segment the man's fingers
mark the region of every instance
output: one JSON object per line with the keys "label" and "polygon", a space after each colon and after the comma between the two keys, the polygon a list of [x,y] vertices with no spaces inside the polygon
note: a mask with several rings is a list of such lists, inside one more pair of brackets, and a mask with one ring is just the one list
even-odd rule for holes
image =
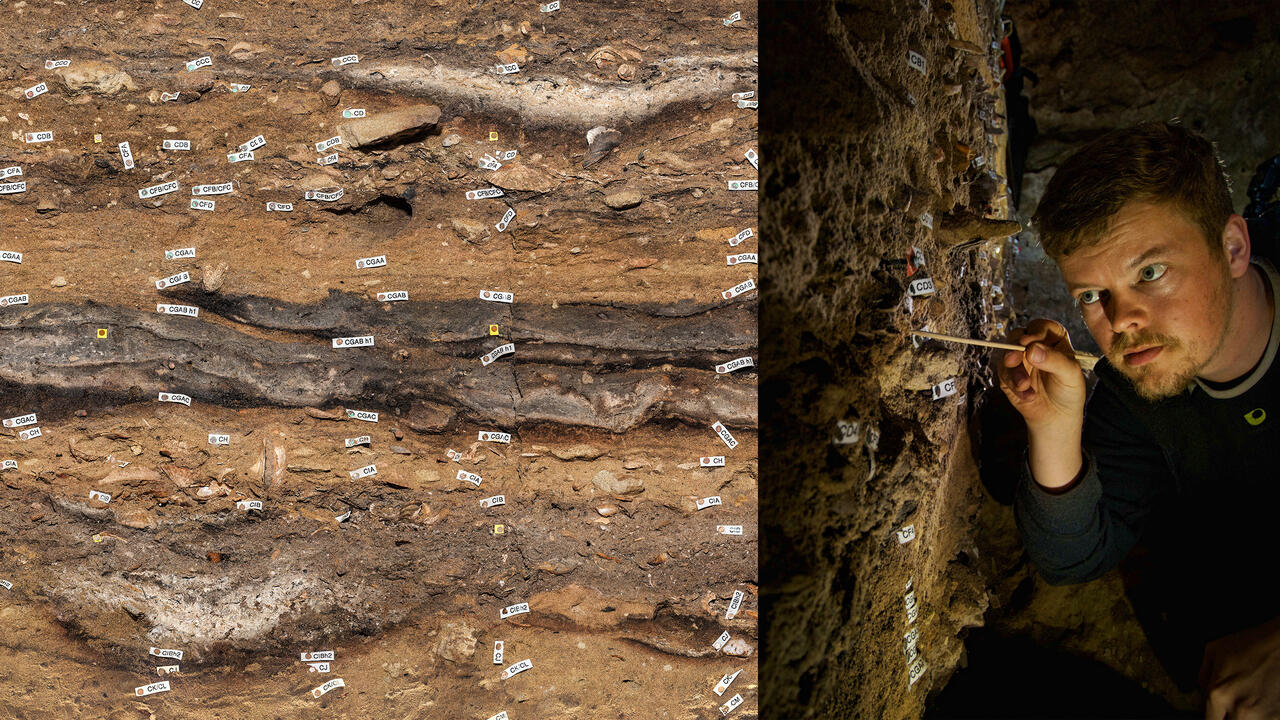
{"label": "man's fingers", "polygon": [[1074,385],[1078,377],[1082,377],[1082,371],[1080,366],[1073,356],[1060,350],[1049,346],[1042,342],[1038,342],[1029,346],[1026,354],[1028,363],[1034,368],[1051,375],[1068,386]]}

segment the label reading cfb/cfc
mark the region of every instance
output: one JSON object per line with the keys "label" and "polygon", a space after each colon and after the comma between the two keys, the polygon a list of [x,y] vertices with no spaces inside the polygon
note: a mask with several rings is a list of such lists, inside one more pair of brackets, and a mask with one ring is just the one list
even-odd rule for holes
{"label": "label reading cfb/cfc", "polygon": [[233,192],[233,182],[224,182],[226,183],[215,184],[197,185],[192,187],[191,192],[193,196],[216,195],[228,194]]}
{"label": "label reading cfb/cfc", "polygon": [[348,473],[352,480],[356,480],[372,476],[377,474],[377,470],[376,465],[368,465]]}
{"label": "label reading cfb/cfc", "polygon": [[698,510],[702,510],[714,506],[720,506],[722,503],[720,496],[710,496],[697,501],[696,505]]}
{"label": "label reading cfb/cfc", "polygon": [[386,255],[381,255],[358,259],[356,262],[356,268],[361,269],[379,267],[383,267],[387,265]]}
{"label": "label reading cfb/cfc", "polygon": [[493,664],[498,665],[503,664],[504,650],[504,641],[499,640],[494,642],[493,657]]}
{"label": "label reading cfb/cfc", "polygon": [[12,194],[21,193],[26,191],[26,181],[20,181],[22,182],[6,183],[0,184],[0,194]]}
{"label": "label reading cfb/cfc", "polygon": [[40,132],[28,133],[25,134],[25,142],[29,144],[34,143],[48,142],[53,140],[53,131],[38,131]]}
{"label": "label reading cfb/cfc", "polygon": [[28,99],[32,99],[49,91],[46,83],[42,82],[28,89],[24,92],[24,96]]}
{"label": "label reading cfb/cfc", "polygon": [[362,118],[367,116],[366,110],[362,108],[354,108],[350,109],[344,109],[341,116],[345,119]]}
{"label": "label reading cfb/cfc", "polygon": [[319,200],[329,202],[333,202],[342,198],[345,192],[341,188],[334,192],[311,191],[311,190],[305,192],[304,199],[309,200]]}
{"label": "label reading cfb/cfc", "polygon": [[189,204],[190,209],[209,211],[215,210],[216,204],[215,200],[192,198]]}
{"label": "label reading cfb/cfc", "polygon": [[264,506],[262,500],[243,500],[237,502],[237,509],[244,511],[257,510],[262,511]]}
{"label": "label reading cfb/cfc", "polygon": [[360,411],[347,409],[346,413],[348,418],[375,423],[378,422],[378,413],[370,411]]}
{"label": "label reading cfb/cfc", "polygon": [[521,672],[528,670],[532,668],[532,663],[530,659],[525,659],[512,665],[503,671],[502,675],[502,679],[507,679]]}
{"label": "label reading cfb/cfc", "polygon": [[148,187],[138,190],[139,199],[147,199],[177,191],[179,188],[179,181],[171,181],[164,183]]}
{"label": "label reading cfb/cfc", "polygon": [[738,369],[745,367],[754,367],[754,362],[752,357],[748,356],[735,359],[723,364],[716,365],[716,373],[721,374],[730,373]]}
{"label": "label reading cfb/cfc", "polygon": [[758,253],[742,253],[737,255],[731,255],[726,257],[726,264],[729,266],[745,263],[758,264]]}
{"label": "label reading cfb/cfc", "polygon": [[364,435],[354,438],[348,438],[344,439],[344,448],[351,448],[360,445],[371,445],[371,436]]}
{"label": "label reading cfb/cfc", "polygon": [[952,378],[931,387],[932,400],[936,400],[955,395],[958,391],[955,378]]}
{"label": "label reading cfb/cfc", "polygon": [[459,470],[457,474],[456,479],[470,483],[478,487],[482,484],[482,479],[479,475],[462,470]]}
{"label": "label reading cfb/cfc", "polygon": [[314,698],[318,698],[330,691],[339,687],[345,687],[345,684],[342,678],[335,678],[312,690],[311,692]]}
{"label": "label reading cfb/cfc", "polygon": [[748,228],[741,231],[728,241],[731,247],[735,247],[747,239],[751,238],[754,234],[752,229]]}
{"label": "label reading cfb/cfc", "polygon": [[478,440],[482,442],[486,442],[511,443],[511,435],[507,433],[487,431],[480,431],[478,434]]}
{"label": "label reading cfb/cfc", "polygon": [[486,366],[490,364],[500,357],[514,352],[514,344],[509,343],[500,346],[485,355],[481,357],[482,366]]}
{"label": "label reading cfb/cfc", "polygon": [[209,433],[208,436],[208,444],[218,446],[227,446],[230,442],[230,434]]}
{"label": "label reading cfb/cfc", "polygon": [[336,660],[334,651],[315,651],[313,652],[305,652],[301,653],[301,662],[330,661]]}
{"label": "label reading cfb/cfc", "polygon": [[728,183],[728,190],[733,191],[758,191],[758,180],[730,180]]}
{"label": "label reading cfb/cfc", "polygon": [[753,279],[749,279],[721,293],[723,299],[730,299],[750,291],[756,288],[755,284]]}
{"label": "label reading cfb/cfc", "polygon": [[293,212],[293,207],[292,203],[286,203],[268,202],[266,205],[266,212]]}
{"label": "label reading cfb/cfc", "polygon": [[699,458],[699,463],[701,467],[725,467],[725,456],[707,456]]}
{"label": "label reading cfb/cfc", "polygon": [[181,315],[191,317],[198,317],[199,307],[173,304],[157,304],[156,309],[157,313],[173,315]]}
{"label": "label reading cfb/cfc", "polygon": [[184,259],[182,258],[192,259],[196,257],[196,248],[192,247],[188,248],[182,248],[165,251],[165,260]]}
{"label": "label reading cfb/cfc", "polygon": [[150,695],[156,693],[170,691],[170,681],[162,681],[155,683],[146,685],[135,688],[135,696],[140,697]]}
{"label": "label reading cfb/cfc", "polygon": [[176,274],[160,280],[155,283],[157,289],[162,289],[174,285],[186,283],[190,281],[190,274],[187,270],[183,272]]}
{"label": "label reading cfb/cfc", "polygon": [[0,307],[6,307],[12,305],[24,304],[24,305],[29,303],[29,294],[18,294],[8,296],[0,297]]}
{"label": "label reading cfb/cfc", "polygon": [[738,536],[744,535],[743,525],[719,525],[715,528],[719,534]]}
{"label": "label reading cfb/cfc", "polygon": [[37,413],[26,414],[3,420],[3,426],[11,428],[21,427],[37,424]]}
{"label": "label reading cfb/cfc", "polygon": [[377,299],[382,302],[406,301],[410,299],[407,291],[387,291],[377,293]]}
{"label": "label reading cfb/cfc", "polygon": [[722,440],[731,450],[736,448],[738,443],[727,429],[721,422],[717,421],[712,426]]}
{"label": "label reading cfb/cfc", "polygon": [[487,189],[468,191],[466,193],[466,199],[471,200],[483,199],[500,197],[504,195],[504,191],[500,188],[492,187]]}
{"label": "label reading cfb/cfc", "polygon": [[356,336],[352,337],[332,338],[332,346],[334,349],[351,347],[370,347],[374,346],[374,336]]}
{"label": "label reading cfb/cfc", "polygon": [[25,441],[42,436],[42,431],[38,426],[27,430],[20,431],[18,435],[20,439]]}
{"label": "label reading cfb/cfc", "polygon": [[480,503],[483,508],[487,508],[505,505],[505,495],[496,495],[481,500]]}
{"label": "label reading cfb/cfc", "polygon": [[503,608],[500,612],[500,619],[505,619],[519,614],[530,613],[530,608],[528,602],[523,602]]}
{"label": "label reading cfb/cfc", "polygon": [[727,619],[732,619],[738,614],[743,600],[745,596],[744,592],[740,590],[736,590],[733,594],[725,617]]}
{"label": "label reading cfb/cfc", "polygon": [[149,647],[149,654],[153,656],[160,657],[170,658],[178,660],[182,660],[184,651],[175,649],[164,649],[153,647]]}
{"label": "label reading cfb/cfc", "polygon": [[161,402],[169,402],[182,404],[189,407],[191,404],[191,399],[188,395],[174,393],[160,392],[157,399]]}
{"label": "label reading cfb/cfc", "polygon": [[494,302],[513,303],[513,293],[509,292],[505,292],[482,290],[479,295],[481,299]]}
{"label": "label reading cfb/cfc", "polygon": [[333,58],[332,57],[330,62],[335,66],[343,66],[351,64],[355,64],[359,62],[359,56],[356,54],[350,54]]}

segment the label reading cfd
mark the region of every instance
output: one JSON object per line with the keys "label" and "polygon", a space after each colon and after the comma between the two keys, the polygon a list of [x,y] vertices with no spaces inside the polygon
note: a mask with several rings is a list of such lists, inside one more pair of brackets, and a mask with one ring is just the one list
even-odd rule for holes
{"label": "label reading cfd", "polygon": [[500,232],[504,232],[510,223],[516,216],[514,209],[508,209],[508,211],[504,214],[502,218],[494,227]]}
{"label": "label reading cfd", "polygon": [[358,259],[356,262],[356,268],[361,269],[379,267],[383,267],[387,265],[386,255],[381,255]]}
{"label": "label reading cfd", "polygon": [[360,411],[347,409],[346,413],[348,418],[375,423],[378,422],[378,413],[369,411]]}
{"label": "label reading cfd", "polygon": [[512,665],[503,671],[502,675],[502,679],[507,679],[521,672],[528,670],[532,668],[532,662],[528,658]]}
{"label": "label reading cfd", "polygon": [[481,357],[482,366],[486,366],[490,364],[500,357],[514,352],[514,344],[509,343],[500,346],[485,355]]}
{"label": "label reading cfd", "polygon": [[374,336],[357,336],[353,337],[332,338],[332,345],[333,349],[355,347],[370,347],[374,346]]}
{"label": "label reading cfd", "polygon": [[157,399],[161,402],[169,402],[181,404],[189,407],[191,404],[191,399],[188,395],[174,393],[160,392]]}
{"label": "label reading cfd", "polygon": [[410,299],[407,291],[388,291],[377,293],[377,299],[382,302],[406,301]]}
{"label": "label reading cfd", "polygon": [[723,299],[730,299],[755,289],[755,284],[753,279],[749,279],[736,285],[732,288],[721,293]]}
{"label": "label reading cfd", "polygon": [[726,374],[745,367],[754,367],[754,362],[752,357],[748,356],[735,359],[727,363],[716,365],[716,372],[719,374]]}
{"label": "label reading cfd", "polygon": [[158,314],[181,315],[191,317],[198,317],[199,307],[191,306],[172,304],[157,304],[156,309]]}
{"label": "label reading cfd", "polygon": [[140,189],[138,192],[140,199],[146,199],[174,192],[179,189],[179,185],[178,181],[172,181]]}
{"label": "label reading cfd", "polygon": [[470,483],[477,487],[481,485],[483,479],[479,475],[462,470],[459,470],[457,474],[456,479]]}
{"label": "label reading cfd", "polygon": [[478,440],[484,442],[511,443],[511,435],[508,433],[485,431],[480,431],[478,434]]}
{"label": "label reading cfd", "polygon": [[482,508],[488,508],[505,505],[505,495],[496,495],[491,497],[483,499],[480,502]]}
{"label": "label reading cfd", "polygon": [[733,595],[726,613],[726,619],[733,619],[738,614],[743,600],[745,596],[744,592],[740,590],[736,590]]}
{"label": "label reading cfd", "polygon": [[500,619],[505,619],[520,614],[529,613],[530,611],[529,603],[525,602],[512,605],[502,609],[500,612]]}
{"label": "label reading cfd", "polygon": [[700,457],[699,462],[701,467],[725,467],[725,456],[708,456],[706,457]]}
{"label": "label reading cfd", "polygon": [[190,209],[209,211],[215,211],[216,201],[208,199],[204,199],[192,198],[189,204]]}
{"label": "label reading cfd", "polygon": [[230,442],[230,434],[224,434],[210,433],[208,436],[208,442],[210,445],[221,446],[227,446]]}
{"label": "label reading cfd", "polygon": [[696,505],[698,510],[702,510],[714,506],[718,506],[722,504],[721,496],[710,496],[697,501]]}
{"label": "label reading cfd", "polygon": [[738,443],[727,429],[721,422],[717,421],[712,427],[723,441],[731,450],[736,448]]}
{"label": "label reading cfd", "polygon": [[157,289],[162,289],[174,285],[186,283],[190,281],[190,274],[187,270],[183,272],[176,274],[160,280],[155,283]]}
{"label": "label reading cfd", "polygon": [[286,203],[268,202],[266,205],[266,212],[293,212],[293,207],[292,203]]}

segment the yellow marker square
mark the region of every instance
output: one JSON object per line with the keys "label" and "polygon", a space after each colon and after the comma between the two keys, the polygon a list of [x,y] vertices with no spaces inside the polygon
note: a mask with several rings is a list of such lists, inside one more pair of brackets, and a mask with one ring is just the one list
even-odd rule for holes
{"label": "yellow marker square", "polygon": [[497,141],[498,139],[498,133],[495,131],[490,131],[489,134],[489,140],[492,141]]}
{"label": "yellow marker square", "polygon": [[97,329],[97,338],[108,338],[108,329],[102,328]]}
{"label": "yellow marker square", "polygon": [[494,535],[501,535],[505,533],[505,528],[503,524],[494,524]]}
{"label": "yellow marker square", "polygon": [[499,334],[499,325],[495,324],[489,324],[489,333],[491,336],[495,336]]}
{"label": "yellow marker square", "polygon": [[101,543],[103,539],[101,535],[96,534],[92,536],[92,539],[94,543]]}
{"label": "yellow marker square", "polygon": [[94,142],[98,144],[102,143],[102,135],[100,134],[95,134],[94,137]]}

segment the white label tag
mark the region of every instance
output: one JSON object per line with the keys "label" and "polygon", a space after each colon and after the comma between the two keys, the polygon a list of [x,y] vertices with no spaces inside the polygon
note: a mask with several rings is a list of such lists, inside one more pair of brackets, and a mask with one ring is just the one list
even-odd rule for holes
{"label": "white label tag", "polygon": [[160,392],[157,399],[161,402],[169,402],[181,404],[189,407],[191,403],[191,399],[188,395],[174,393]]}
{"label": "white label tag", "polygon": [[932,295],[935,291],[934,284],[932,278],[924,277],[910,282],[908,285],[908,294],[913,297]]}
{"label": "white label tag", "polygon": [[29,303],[29,294],[18,294],[2,297],[0,297],[0,307],[4,307],[21,304],[25,305]]}
{"label": "white label tag", "polygon": [[712,427],[717,433],[722,440],[731,450],[736,448],[738,443],[727,429],[721,422],[717,421]]}
{"label": "white label tag", "polygon": [[180,96],[180,92],[175,92],[171,93],[165,92],[161,94],[161,102],[176,101]]}
{"label": "white label tag", "polygon": [[954,377],[932,387],[931,391],[933,401],[954,395],[958,392],[956,381]]}
{"label": "white label tag", "polygon": [[2,423],[4,427],[14,428],[37,424],[37,413],[30,413],[18,416],[12,418],[4,419]]}
{"label": "white label tag", "polygon": [[501,610],[499,618],[504,619],[520,614],[529,613],[530,611],[529,603],[525,602],[509,606]]}
{"label": "white label tag", "polygon": [[554,12],[560,9],[561,5],[560,0],[554,0],[553,2],[541,5],[540,10],[541,12],[546,13]]}
{"label": "white label tag", "polygon": [[505,505],[505,495],[496,495],[491,497],[483,499],[480,502],[482,508],[488,508]]}
{"label": "white label tag", "polygon": [[479,475],[462,470],[459,470],[457,474],[456,479],[470,483],[478,487],[482,484],[482,479]]}
{"label": "white label tag", "polygon": [[179,273],[157,281],[155,285],[157,289],[163,289],[173,285],[186,283],[190,281],[190,273],[187,271]]}
{"label": "white label tag", "polygon": [[489,353],[481,357],[482,366],[486,366],[490,364],[500,357],[514,352],[514,344],[509,343],[500,346]]}
{"label": "white label tag", "polygon": [[736,590],[733,595],[725,616],[727,620],[733,619],[738,613],[745,596],[744,592],[740,590]]}
{"label": "white label tag", "polygon": [[15,176],[20,176],[24,173],[20,166],[11,166],[0,170],[0,179],[6,179]]}
{"label": "white label tag", "polygon": [[214,200],[193,198],[190,201],[189,205],[191,209],[207,211],[214,211],[216,203]]}
{"label": "white label tag", "polygon": [[860,436],[860,424],[856,421],[849,421],[839,420],[836,424],[835,436],[833,440],[833,444],[840,445],[844,445],[856,443]]}
{"label": "white label tag", "polygon": [[351,54],[338,57],[331,58],[331,63],[336,66],[343,66],[360,62],[358,54]]}
{"label": "white label tag", "polygon": [[354,438],[346,438],[344,441],[344,448],[351,448],[360,445],[371,445],[371,436],[364,435]]}
{"label": "white label tag", "polygon": [[228,194],[232,192],[234,188],[232,182],[225,182],[227,183],[200,185],[196,185],[191,188],[191,193],[193,196],[216,195]]}
{"label": "white label tag", "polygon": [[39,131],[41,132],[27,133],[25,135],[25,142],[30,144],[35,143],[48,142],[53,140],[53,131]]}
{"label": "white label tag", "polygon": [[341,136],[335,136],[326,140],[316,143],[315,147],[317,152],[323,152],[336,145],[341,143]]}
{"label": "white label tag", "polygon": [[326,673],[330,672],[330,663],[326,662],[318,662],[314,663],[308,663],[308,672],[322,673]]}
{"label": "white label tag", "polygon": [[162,649],[154,647],[149,647],[149,654],[153,656],[169,658],[180,660],[183,658],[183,651],[175,649]]}
{"label": "white label tag", "polygon": [[377,474],[376,465],[368,465],[348,473],[352,480],[356,480],[372,476]]}
{"label": "white label tag", "polygon": [[174,192],[179,189],[179,184],[177,180],[164,183],[144,188],[138,191],[140,199],[146,199]]}
{"label": "white label tag", "polygon": [[313,698],[318,698],[330,691],[336,688],[346,686],[342,678],[335,678],[312,690]]}
{"label": "white label tag", "polygon": [[736,536],[740,536],[744,534],[742,525],[718,525],[716,529],[719,534]]}
{"label": "white label tag", "polygon": [[723,299],[730,299],[754,289],[756,287],[753,279],[749,279],[721,293]]}
{"label": "white label tag", "polygon": [[165,260],[183,259],[185,258],[190,259],[196,257],[196,248],[192,247],[188,248],[182,248],[165,251]]}
{"label": "white label tag", "polygon": [[339,200],[343,196],[345,191],[342,188],[334,192],[306,191],[304,195],[304,199],[311,200],[318,200],[332,202]]}
{"label": "white label tag", "polygon": [[0,194],[12,194],[21,193],[26,191],[26,184],[25,180],[20,182],[0,184]]}
{"label": "white label tag", "polygon": [[731,255],[726,257],[727,265],[731,266],[743,263],[758,264],[758,253],[743,253],[736,255]]}
{"label": "white label tag", "polygon": [[497,188],[485,188],[487,189],[468,191],[466,193],[466,199],[471,200],[493,198],[504,196],[504,190]]}
{"label": "white label tag", "polygon": [[739,92],[731,94],[731,100],[735,101],[751,99],[755,97],[755,91],[747,91],[743,92]]}
{"label": "white label tag", "polygon": [[494,227],[500,232],[504,232],[510,223],[516,216],[514,209],[508,209],[508,211],[504,214],[502,219]]}
{"label": "white label tag", "polygon": [[741,100],[736,102],[737,108],[744,109],[758,109],[759,101],[755,100]]}
{"label": "white label tag", "polygon": [[227,446],[230,442],[230,434],[224,434],[210,433],[208,436],[208,444],[218,446]]}
{"label": "white label tag", "polygon": [[715,685],[714,692],[718,695],[722,695],[743,670],[740,669],[732,674],[725,674],[720,681]]}
{"label": "white label tag", "polygon": [[500,169],[503,166],[497,160],[486,155],[478,161],[478,165],[481,169],[496,170]]}
{"label": "white label tag", "polygon": [[377,299],[383,302],[406,301],[410,299],[407,291],[389,291],[387,292],[381,292],[377,293]]}
{"label": "white label tag", "polygon": [[478,440],[484,442],[511,443],[511,435],[507,433],[487,431],[480,431],[478,434]]}
{"label": "white label tag", "polygon": [[245,161],[250,161],[255,159],[253,151],[249,150],[232,153],[227,155],[228,163],[235,163]]}
{"label": "white label tag", "polygon": [[919,635],[919,626],[913,626],[908,632],[904,634],[904,652],[910,656],[918,643]]}
{"label": "white label tag", "polygon": [[387,265],[386,255],[381,255],[358,259],[356,262],[356,268],[361,269],[378,267],[382,267]]}
{"label": "white label tag", "polygon": [[156,683],[140,686],[135,688],[135,697],[147,696],[156,693],[170,691],[170,681],[162,681]]}
{"label": "white label tag", "polygon": [[328,661],[336,660],[334,651],[316,651],[314,652],[305,652],[301,653],[301,661],[305,662]]}
{"label": "white label tag", "polygon": [[509,720],[508,712],[503,711],[494,715],[486,720]]}
{"label": "white label tag", "polygon": [[905,544],[914,539],[916,535],[914,525],[909,525],[902,528],[895,533],[900,544]]}
{"label": "white label tag", "polygon": [[723,25],[728,26],[735,22],[741,20],[741,11],[736,11],[729,16],[729,17],[722,21]]}
{"label": "white label tag", "polygon": [[927,665],[922,657],[917,657],[909,668],[909,687],[911,686],[923,676],[927,669]]}
{"label": "white label tag", "polygon": [[22,260],[23,256],[22,253],[10,251],[0,251],[0,260],[17,264],[22,264]]}
{"label": "white label tag", "polygon": [[922,74],[926,74],[926,62],[924,57],[918,53],[909,50],[908,57],[908,66]]}
{"label": "white label tag", "polygon": [[758,153],[753,149],[748,149],[745,153],[746,160],[752,164],[753,168],[758,169]]}
{"label": "white label tag", "polygon": [[39,426],[28,430],[20,431],[19,434],[19,438],[24,441],[36,438],[42,436],[42,432]]}
{"label": "white label tag", "polygon": [[922,224],[926,227],[931,230],[933,229],[933,218],[931,214],[927,212],[925,212],[920,215],[920,220]]}
{"label": "white label tag", "polygon": [[181,315],[191,317],[198,317],[199,307],[191,306],[172,304],[157,304],[156,309],[159,314]]}
{"label": "white label tag", "polygon": [[358,420],[377,423],[378,421],[378,413],[369,411],[365,411],[347,410],[347,417]]}
{"label": "white label tag", "polygon": [[325,165],[329,165],[336,164],[340,159],[338,153],[333,153],[317,159],[318,164]]}
{"label": "white label tag", "polygon": [[213,64],[211,56],[204,56],[186,63],[186,70],[189,72],[197,70],[204,67],[208,67]]}
{"label": "white label tag", "polygon": [[504,641],[499,640],[494,642],[493,655],[493,664],[498,665],[503,664],[504,648]]}
{"label": "white label tag", "polygon": [[125,169],[134,169],[134,162],[130,147],[128,142],[123,142],[118,145],[119,152]]}
{"label": "white label tag", "polygon": [[904,606],[908,611],[917,608],[917,599],[914,591],[909,591],[904,594]]}
{"label": "white label tag", "polygon": [[266,141],[264,136],[260,134],[242,144],[238,148],[239,151],[253,151],[265,145]]}
{"label": "white label tag", "polygon": [[713,644],[713,648],[718,651],[730,640],[730,634],[728,631],[724,631]]}
{"label": "white label tag", "polygon": [[725,456],[707,456],[705,457],[700,457],[699,462],[701,467],[725,467]]}
{"label": "white label tag", "polygon": [[0,463],[0,470],[17,469],[18,467],[17,461],[11,459],[7,459]]}
{"label": "white label tag", "polygon": [[495,72],[500,75],[518,73],[520,69],[517,63],[510,63],[506,64],[499,64],[495,66]]}
{"label": "white label tag", "polygon": [[6,580],[0,580],[0,586],[3,586],[7,590],[12,590],[13,585],[10,581]]}
{"label": "white label tag", "polygon": [[157,666],[156,668],[157,674],[162,676],[165,675],[174,674],[179,672],[179,665],[168,665],[166,666]]}
{"label": "white label tag", "polygon": [[40,95],[45,94],[48,90],[47,83],[42,82],[24,91],[24,94],[27,99],[32,99]]}
{"label": "white label tag", "polygon": [[365,109],[359,108],[353,109],[344,109],[341,116],[345,119],[364,118],[367,114]]}
{"label": "white label tag", "polygon": [[986,164],[986,158],[982,155],[978,155],[974,160],[972,165],[976,168],[980,168]]}
{"label": "white label tag", "polygon": [[734,694],[736,695],[719,708],[722,715],[726,715],[737,707],[742,704],[743,700],[742,696],[739,694]]}
{"label": "white label tag", "polygon": [[293,207],[292,203],[286,203],[268,202],[265,209],[269,212],[293,212]]}
{"label": "white label tag", "polygon": [[480,298],[486,300],[494,302],[513,303],[513,293],[509,292],[505,292],[482,290],[479,295]]}
{"label": "white label tag", "polygon": [[446,457],[455,462],[460,463],[462,455],[458,452],[451,449],[446,449]]}
{"label": "white label tag", "polygon": [[507,151],[501,151],[497,153],[497,159],[504,161],[508,161],[513,159],[518,155],[518,151],[514,149]]}
{"label": "white label tag", "polygon": [[702,510],[714,506],[718,506],[722,504],[721,496],[710,496],[697,501],[696,505],[698,510]]}
{"label": "white label tag", "polygon": [[69,67],[70,63],[70,59],[62,59],[58,60],[47,60],[44,65],[45,69],[53,69]]}
{"label": "white label tag", "polygon": [[728,190],[733,191],[758,191],[758,180],[730,180],[728,183]]}
{"label": "white label tag", "polygon": [[232,93],[242,93],[247,92],[251,89],[251,85],[247,84],[231,83],[229,88]]}
{"label": "white label tag", "polygon": [[352,512],[350,509],[341,515],[334,517],[335,521],[340,522],[345,522],[351,517]]}
{"label": "white label tag", "polygon": [[525,659],[514,664],[503,671],[502,676],[503,681],[521,672],[528,670],[532,668],[532,663],[530,659]]}
{"label": "white label tag", "polygon": [[262,500],[243,500],[237,502],[237,509],[244,511],[256,510],[261,511],[264,506]]}
{"label": "white label tag", "polygon": [[754,367],[754,359],[748,356],[735,359],[727,363],[716,365],[716,372],[719,374],[726,374],[745,367]]}
{"label": "white label tag", "polygon": [[374,336],[355,336],[349,337],[332,338],[332,345],[333,349],[354,347],[371,347],[375,345]]}

